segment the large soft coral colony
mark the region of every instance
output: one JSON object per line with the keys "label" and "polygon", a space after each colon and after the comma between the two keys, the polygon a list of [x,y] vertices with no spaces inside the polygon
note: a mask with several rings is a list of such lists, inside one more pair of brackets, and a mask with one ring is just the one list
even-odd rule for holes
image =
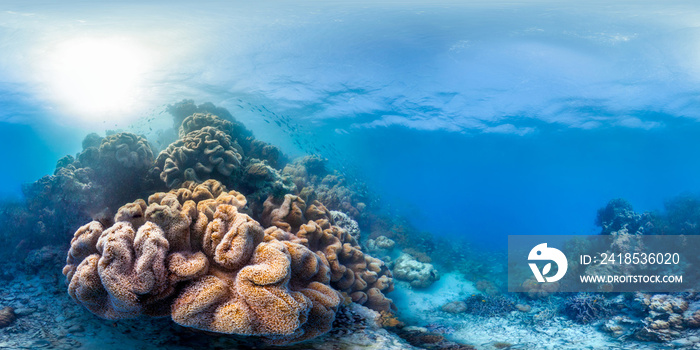
{"label": "large soft coral colony", "polygon": [[385,297],[384,293],[392,291],[394,286],[391,272],[383,261],[363,253],[360,246],[354,237],[347,231],[333,224],[331,213],[320,202],[315,201],[308,205],[299,197],[288,194],[281,200],[271,196],[264,204],[262,222],[271,226],[265,232],[277,239],[298,242],[308,247],[319,255],[330,268],[331,278],[331,285],[351,298],[353,302],[359,303],[377,311],[389,312],[395,308],[391,300]]}
{"label": "large soft coral colony", "polygon": [[[313,338],[330,331],[341,302],[351,301],[388,314],[396,307],[384,294],[394,289],[392,275],[385,263],[364,253],[357,239],[359,232],[349,232],[334,223],[334,217],[324,204],[330,203],[332,209],[353,209],[340,215],[350,222],[349,213],[358,217],[362,202],[346,199],[352,191],[343,186],[329,187],[311,182],[330,177],[322,159],[309,157],[293,168],[305,176],[282,170],[287,159],[276,147],[254,139],[251,133],[224,110],[208,104],[197,106],[187,100],[170,110],[179,122],[179,138],[154,158],[151,146],[144,137],[126,133],[116,134],[102,138],[95,134],[86,137],[82,154],[59,161],[59,168],[70,168],[78,184],[86,183],[84,193],[93,193],[98,199],[81,201],[86,209],[97,204],[100,215],[85,212],[95,220],[75,230],[64,269],[70,296],[94,314],[107,319],[122,319],[143,316],[169,316],[180,325],[210,332],[260,337],[271,344],[288,344]],[[82,183],[79,170],[89,164],[88,174],[102,174],[106,176],[88,176]],[[106,194],[89,190],[93,188],[105,188]],[[224,113],[224,118],[217,117],[214,113]],[[84,214],[75,220],[86,221]],[[98,182],[102,177],[114,180]],[[302,184],[304,176],[312,178]],[[109,201],[100,198],[109,195]]]}
{"label": "large soft coral colony", "polygon": [[271,343],[282,344],[313,338],[330,330],[340,301],[340,294],[330,286],[330,269],[325,260],[301,244],[289,241],[280,241],[266,234],[258,222],[240,211],[246,203],[245,197],[234,191],[227,192],[221,184],[212,179],[200,185],[186,183],[188,187],[152,195],[148,205],[141,200],[123,206],[115,217],[115,223],[106,229],[96,220],[82,227],[75,233],[64,271],[69,284],[69,293],[74,299],[99,316],[110,319],[130,318],[142,315],[170,315],[174,321],[182,325],[218,333],[262,336]]}

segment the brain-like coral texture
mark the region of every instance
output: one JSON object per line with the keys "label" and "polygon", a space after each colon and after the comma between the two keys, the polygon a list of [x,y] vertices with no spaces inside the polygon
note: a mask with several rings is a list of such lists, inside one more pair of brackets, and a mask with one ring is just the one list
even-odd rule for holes
{"label": "brain-like coral texture", "polygon": [[210,126],[205,126],[200,129],[196,129],[186,134],[159,154],[156,160],[156,167],[160,174],[160,178],[170,188],[175,188],[187,181],[201,182],[207,179],[227,180],[236,170],[241,169],[241,150],[228,134],[218,128]]}
{"label": "brain-like coral texture", "polygon": [[328,160],[317,156],[307,156],[297,160],[293,163],[286,165],[282,173],[291,176],[297,188],[297,193],[304,201],[311,202],[317,200],[322,203],[331,210],[337,210],[345,213],[355,220],[360,220],[362,213],[366,206],[367,199],[364,195],[365,191],[361,188],[352,188],[348,181],[343,175],[336,171],[330,171],[327,167]]}
{"label": "brain-like coral texture", "polygon": [[383,261],[363,253],[358,243],[346,230],[334,225],[329,211],[320,202],[315,201],[308,205],[299,197],[288,194],[283,199],[271,197],[265,202],[262,221],[267,228],[265,232],[269,236],[279,240],[287,240],[303,244],[323,258],[330,268],[331,278],[331,286],[348,295],[353,301],[378,311],[391,311],[394,307],[393,302],[383,294],[393,290],[393,281],[391,273]]}
{"label": "brain-like coral texture", "polygon": [[106,137],[102,140],[98,150],[102,162],[118,162],[123,168],[130,169],[147,169],[151,167],[154,159],[153,151],[148,141],[144,137],[129,133],[118,133]]}
{"label": "brain-like coral texture", "polygon": [[185,118],[179,128],[179,137],[184,138],[189,133],[203,128],[209,126],[216,128],[230,136],[233,130],[233,123],[212,114],[206,113],[193,113],[193,114]]}
{"label": "brain-like coral texture", "polygon": [[242,211],[246,205],[246,197],[235,191],[228,191],[218,182],[209,180],[201,184],[185,183],[183,188],[150,196],[148,202],[141,200],[122,206],[114,218],[115,223],[107,229],[98,222],[88,223],[75,233],[64,269],[69,285],[69,293],[74,299],[99,316],[110,319],[130,318],[142,315],[170,315],[174,321],[184,326],[220,333],[259,336],[274,344],[285,344],[313,338],[330,330],[340,301],[340,293],[330,286],[331,272],[326,261],[303,244],[286,240],[278,240],[266,234],[260,224]]}

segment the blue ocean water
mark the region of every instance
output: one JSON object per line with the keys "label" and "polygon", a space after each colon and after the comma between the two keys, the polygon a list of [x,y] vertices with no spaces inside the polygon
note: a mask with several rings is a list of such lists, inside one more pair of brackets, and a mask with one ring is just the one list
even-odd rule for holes
{"label": "blue ocean water", "polygon": [[0,45],[5,53],[0,58],[0,152],[5,168],[0,173],[0,198],[22,199],[22,186],[52,174],[60,158],[82,152],[82,139],[90,133],[132,132],[146,136],[158,153],[175,139],[167,105],[188,99],[225,108],[260,140],[275,145],[291,158],[314,154],[328,159],[331,167],[364,185],[386,214],[407,219],[417,230],[452,241],[464,241],[480,249],[504,251],[508,235],[599,234],[595,216],[611,199],[625,198],[638,213],[664,210],[665,202],[679,195],[700,195],[700,123],[700,26],[700,6],[691,1],[596,1],[583,3],[571,1],[317,2],[238,4],[221,1],[185,2],[107,2],[96,4],[69,2],[60,6],[9,1],[0,5]]}
{"label": "blue ocean water", "polygon": [[[154,5],[103,5],[118,17],[133,7],[146,12],[125,22],[107,19],[99,6],[82,6],[75,16],[57,8],[10,4],[5,15],[5,44],[27,55],[74,37],[132,36],[137,42],[180,55],[176,58],[155,57],[166,65],[149,71],[141,89],[152,100],[168,104],[183,98],[207,99],[236,112],[239,98],[290,119],[304,128],[303,134],[292,135],[287,126],[264,123],[255,110],[243,109],[236,115],[262,139],[278,144],[291,154],[318,153],[333,160],[337,156],[320,147],[332,144],[389,206],[407,212],[417,226],[442,236],[492,238],[513,234],[594,233],[594,212],[611,198],[625,197],[639,210],[662,209],[664,200],[684,192],[698,192],[697,167],[691,160],[699,145],[694,141],[696,106],[697,53],[692,44],[699,34],[686,20],[695,8],[684,1],[662,6],[649,2],[623,2],[606,5],[538,2],[512,4],[472,3],[439,5],[390,3],[367,7],[350,3],[324,4],[309,3],[277,9],[272,4],[240,7],[236,14],[224,15],[211,10],[222,4],[210,2],[198,9],[209,18],[208,25],[165,35],[161,32],[173,26],[167,16],[180,19],[187,6],[183,3],[161,8],[162,18],[148,16],[159,8]],[[4,90],[17,98],[4,99],[3,149],[22,170],[3,173],[3,193],[16,195],[19,185],[51,172],[53,163],[63,155],[80,151],[79,139],[89,131],[116,129],[158,110],[157,102],[140,109],[94,112],[72,108],[40,87],[56,79],[40,55],[27,61],[11,56],[4,58]],[[318,146],[319,152],[293,144],[293,135]],[[83,16],[96,28],[88,32],[72,21]],[[26,30],[35,23],[21,15],[50,23],[33,33]],[[178,49],[167,46],[172,40],[199,38]],[[67,30],[63,37],[49,31],[52,26]],[[128,24],[145,32],[126,28]]]}

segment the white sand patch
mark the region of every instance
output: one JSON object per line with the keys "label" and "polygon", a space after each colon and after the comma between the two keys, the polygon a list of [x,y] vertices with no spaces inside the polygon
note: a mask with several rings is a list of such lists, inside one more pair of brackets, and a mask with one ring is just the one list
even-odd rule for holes
{"label": "white sand patch", "polygon": [[466,280],[461,274],[454,272],[442,274],[440,279],[428,288],[422,289],[413,289],[408,283],[395,280],[395,290],[389,295],[397,306],[402,319],[410,322],[423,320],[426,312],[438,310],[443,305],[452,301],[463,299],[478,292],[471,281]]}

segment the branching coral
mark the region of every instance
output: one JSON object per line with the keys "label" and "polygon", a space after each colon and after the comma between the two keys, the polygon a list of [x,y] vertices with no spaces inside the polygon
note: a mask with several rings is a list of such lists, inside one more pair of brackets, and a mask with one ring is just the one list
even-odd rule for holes
{"label": "branching coral", "polygon": [[596,321],[610,314],[610,304],[608,300],[601,295],[598,295],[586,293],[579,293],[567,299],[563,306],[564,312],[566,315],[577,323],[586,324]]}
{"label": "branching coral", "polygon": [[466,312],[476,315],[486,317],[491,317],[505,314],[515,310],[515,306],[516,304],[514,300],[505,296],[495,296],[475,294],[464,300]]}
{"label": "branching coral", "polygon": [[99,222],[93,222],[80,228],[75,234],[64,271],[69,283],[69,293],[74,299],[99,316],[110,319],[128,318],[143,315],[171,315],[173,320],[182,325],[219,333],[262,336],[270,343],[283,344],[305,340],[327,332],[331,327],[340,299],[339,293],[329,286],[330,268],[324,259],[301,244],[290,241],[280,241],[265,234],[260,224],[249,216],[240,212],[246,203],[245,197],[234,191],[227,192],[220,183],[210,180],[202,184],[185,183],[186,187],[150,196],[148,205],[141,200],[123,206],[115,217],[115,224],[105,230]]}

